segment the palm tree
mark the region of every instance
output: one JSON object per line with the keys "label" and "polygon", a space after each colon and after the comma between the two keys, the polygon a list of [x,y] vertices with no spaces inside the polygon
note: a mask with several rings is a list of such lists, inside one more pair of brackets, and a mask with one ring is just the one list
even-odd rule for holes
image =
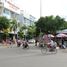
{"label": "palm tree", "polygon": [[11,33],[13,30],[14,34],[14,38],[13,36],[14,39],[15,44],[16,43],[16,39],[15,36],[17,33],[18,28],[20,25],[20,23],[19,23],[14,19],[10,21],[10,25],[11,23],[10,28]]}
{"label": "palm tree", "polygon": [[22,24],[21,26],[19,25],[20,28],[18,34],[20,38],[23,38],[24,36],[24,32],[27,28],[26,25]]}

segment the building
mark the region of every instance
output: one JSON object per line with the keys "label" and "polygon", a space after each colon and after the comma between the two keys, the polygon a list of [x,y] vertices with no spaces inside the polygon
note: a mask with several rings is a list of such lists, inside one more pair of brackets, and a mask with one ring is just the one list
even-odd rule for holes
{"label": "building", "polygon": [[0,0],[0,16],[5,16],[9,19],[16,19],[18,23],[19,21],[21,24],[25,24],[27,26],[34,24],[32,23],[35,22],[35,17],[31,15],[27,14],[22,10],[19,10],[21,9],[17,6],[15,4],[12,0]]}
{"label": "building", "polygon": [[21,9],[20,16],[20,21],[24,23],[22,24],[25,24],[27,26],[34,24],[32,23],[35,22],[35,17],[31,15],[28,14],[22,10]]}
{"label": "building", "polygon": [[[14,0],[0,0],[0,16],[4,16],[8,18],[9,19],[16,19],[16,21],[20,23],[22,25],[23,24],[27,26],[28,26],[32,25],[35,21],[35,17],[31,15],[26,13],[22,10],[19,10],[21,9],[17,6],[15,4],[13,1]],[[14,32],[15,31],[9,32],[10,36],[13,36],[15,33],[16,37],[18,37],[17,34],[18,30],[19,31],[18,27],[17,30]],[[1,34],[3,33],[0,33],[0,38],[2,41],[1,36],[2,38]]]}

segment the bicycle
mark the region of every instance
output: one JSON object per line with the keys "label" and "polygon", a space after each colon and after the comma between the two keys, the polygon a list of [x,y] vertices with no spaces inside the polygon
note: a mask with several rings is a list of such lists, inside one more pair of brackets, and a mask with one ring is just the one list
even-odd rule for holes
{"label": "bicycle", "polygon": [[48,45],[43,43],[41,49],[41,53],[44,54],[51,53],[55,53],[56,55],[57,51],[56,46],[50,46],[50,44]]}

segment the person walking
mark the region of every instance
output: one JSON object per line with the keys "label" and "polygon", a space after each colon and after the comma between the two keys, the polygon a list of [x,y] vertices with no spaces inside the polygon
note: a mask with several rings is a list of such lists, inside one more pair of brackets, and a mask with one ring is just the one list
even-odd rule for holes
{"label": "person walking", "polygon": [[37,46],[38,41],[38,37],[36,37],[35,40],[35,46]]}

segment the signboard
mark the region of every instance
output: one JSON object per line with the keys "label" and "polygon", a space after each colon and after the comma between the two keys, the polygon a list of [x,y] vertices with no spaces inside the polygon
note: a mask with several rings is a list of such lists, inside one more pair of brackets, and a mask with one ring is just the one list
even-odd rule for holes
{"label": "signboard", "polygon": [[20,8],[16,6],[12,3],[12,0],[8,0],[4,3],[4,7],[14,12],[19,13],[20,13]]}

